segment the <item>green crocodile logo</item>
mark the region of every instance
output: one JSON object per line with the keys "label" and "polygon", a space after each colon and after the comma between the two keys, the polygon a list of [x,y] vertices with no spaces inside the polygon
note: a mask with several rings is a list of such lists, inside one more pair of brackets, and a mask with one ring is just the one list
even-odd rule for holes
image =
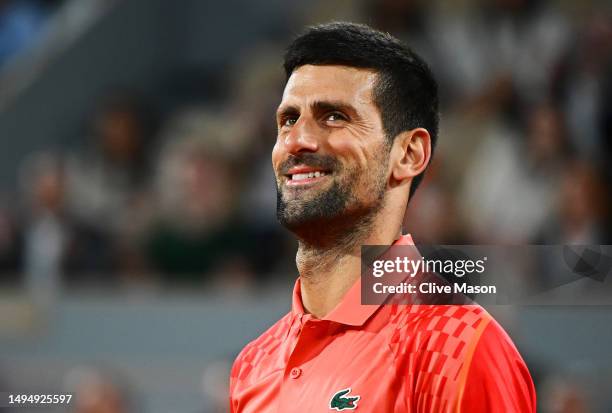
{"label": "green crocodile logo", "polygon": [[355,410],[357,407],[357,403],[361,396],[357,395],[350,397],[345,395],[351,392],[351,388],[347,388],[342,390],[341,390],[334,394],[330,401],[329,406],[330,409],[335,409],[336,411],[349,410]]}

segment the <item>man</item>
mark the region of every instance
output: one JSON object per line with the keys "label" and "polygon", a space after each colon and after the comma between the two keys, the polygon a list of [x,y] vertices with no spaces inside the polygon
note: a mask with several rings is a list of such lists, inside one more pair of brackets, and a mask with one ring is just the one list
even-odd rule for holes
{"label": "man", "polygon": [[530,375],[517,350],[500,326],[480,306],[362,305],[360,301],[360,246],[365,245],[412,245],[411,236],[402,234],[401,225],[409,199],[421,180],[436,141],[438,117],[437,87],[427,64],[395,38],[358,24],[332,23],[311,28],[291,44],[285,57],[287,83],[277,113],[278,137],[271,156],[278,187],[277,215],[281,223],[296,235],[299,244],[296,261],[300,276],[294,287],[292,310],[240,353],[232,369],[230,385],[231,412],[321,412],[353,410],[369,412],[535,412],[535,394]]}

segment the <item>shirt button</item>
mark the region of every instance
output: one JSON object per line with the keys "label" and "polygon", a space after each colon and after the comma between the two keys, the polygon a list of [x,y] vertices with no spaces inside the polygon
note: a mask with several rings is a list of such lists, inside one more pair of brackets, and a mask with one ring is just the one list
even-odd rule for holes
{"label": "shirt button", "polygon": [[300,368],[293,368],[290,372],[290,378],[295,379],[296,379],[301,375],[302,371]]}

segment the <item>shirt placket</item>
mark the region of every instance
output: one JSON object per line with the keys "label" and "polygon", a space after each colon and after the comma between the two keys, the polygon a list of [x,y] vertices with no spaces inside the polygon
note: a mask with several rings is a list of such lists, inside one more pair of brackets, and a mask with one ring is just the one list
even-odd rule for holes
{"label": "shirt placket", "polygon": [[304,361],[310,359],[310,352],[319,347],[316,343],[321,340],[326,330],[326,321],[313,319],[309,314],[300,314],[297,319],[299,326],[294,333],[295,344],[293,349],[288,358],[283,377],[279,407],[278,412],[286,412],[288,407],[287,402],[295,403],[295,397],[300,391],[304,381],[308,379],[310,372],[308,368],[304,366]]}

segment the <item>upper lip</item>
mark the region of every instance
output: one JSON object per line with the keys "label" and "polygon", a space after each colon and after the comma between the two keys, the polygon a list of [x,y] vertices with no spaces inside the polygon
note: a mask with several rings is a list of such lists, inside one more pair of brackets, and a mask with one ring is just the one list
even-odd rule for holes
{"label": "upper lip", "polygon": [[322,168],[311,166],[302,165],[298,165],[288,169],[284,175],[289,176],[296,174],[315,172],[328,172]]}

